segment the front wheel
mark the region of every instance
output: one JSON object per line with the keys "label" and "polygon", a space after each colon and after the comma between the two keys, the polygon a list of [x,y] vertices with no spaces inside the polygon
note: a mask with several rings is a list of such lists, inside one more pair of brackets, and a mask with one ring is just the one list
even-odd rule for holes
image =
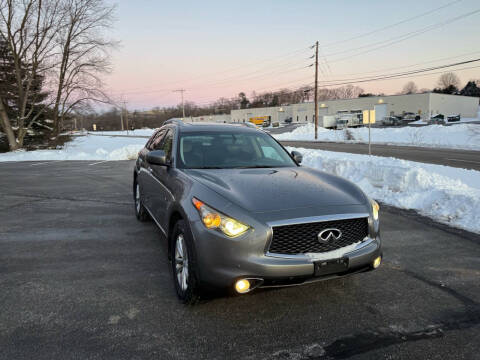
{"label": "front wheel", "polygon": [[149,220],[149,215],[146,209],[142,203],[141,196],[141,189],[139,184],[136,180],[134,186],[134,192],[135,212],[136,216],[139,221],[144,222]]}
{"label": "front wheel", "polygon": [[199,288],[196,275],[196,264],[193,251],[193,244],[186,224],[183,220],[179,220],[175,225],[172,234],[171,259],[173,279],[177,295],[181,302],[185,304],[194,304],[199,298]]}

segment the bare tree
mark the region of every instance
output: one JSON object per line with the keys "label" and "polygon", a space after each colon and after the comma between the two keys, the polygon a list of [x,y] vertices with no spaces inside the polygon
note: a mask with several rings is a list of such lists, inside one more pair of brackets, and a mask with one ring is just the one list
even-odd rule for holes
{"label": "bare tree", "polygon": [[[8,101],[0,95],[0,122],[8,138],[10,149],[14,150],[23,146],[24,137],[41,114],[53,105],[53,123],[55,135],[60,133],[62,120],[72,111],[88,108],[91,101],[111,102],[102,90],[102,75],[110,72],[109,52],[117,43],[104,38],[104,33],[112,26],[114,6],[107,5],[105,0],[0,0],[0,39],[6,43],[13,60],[16,83],[15,90],[16,94],[15,119],[8,110],[9,106]],[[39,102],[35,97],[40,94],[38,87],[45,81],[49,89],[53,90],[52,98],[44,102],[41,108],[27,105]]]}
{"label": "bare tree", "polygon": [[113,23],[114,6],[107,5],[104,0],[65,0],[62,6],[62,22],[57,35],[59,51],[59,56],[56,68],[56,86],[54,106],[53,110],[55,131],[57,135],[62,127],[63,118],[78,107],[85,107],[87,103],[94,101],[107,103],[111,102],[102,89],[103,87],[102,75],[110,72],[109,52],[116,46],[116,42],[104,37],[106,31],[110,29]]}
{"label": "bare tree", "polygon": [[460,85],[460,80],[458,76],[454,73],[452,72],[447,72],[449,73],[445,73],[440,76],[437,83],[438,85],[441,89],[445,89],[452,86],[458,89]]}
{"label": "bare tree", "polygon": [[17,112],[14,120],[9,116],[7,110],[7,101],[0,96],[0,115],[2,126],[7,135],[10,149],[14,150],[22,147],[25,136],[35,121],[47,108],[47,103],[39,110],[32,106],[28,107],[28,102],[35,102],[38,91],[39,79],[43,79],[51,67],[51,62],[55,47],[55,38],[59,13],[59,0],[1,0],[0,5],[0,36],[7,45],[14,64],[16,108]]}
{"label": "bare tree", "polygon": [[414,81],[410,81],[406,83],[403,88],[401,94],[406,94],[406,95],[410,94],[414,94],[418,92],[418,88]]}
{"label": "bare tree", "polygon": [[338,99],[342,99],[357,98],[360,94],[364,92],[364,91],[361,87],[350,85],[346,85],[348,86],[344,86],[334,89],[335,93],[335,98]]}

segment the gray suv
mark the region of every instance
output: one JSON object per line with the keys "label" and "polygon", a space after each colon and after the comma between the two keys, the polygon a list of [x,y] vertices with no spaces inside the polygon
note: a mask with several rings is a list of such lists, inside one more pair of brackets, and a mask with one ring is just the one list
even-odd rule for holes
{"label": "gray suv", "polygon": [[178,297],[185,303],[195,303],[202,288],[209,286],[228,288],[242,295],[256,288],[298,285],[375,269],[381,264],[382,256],[377,203],[368,197],[354,184],[342,178],[300,165],[303,156],[297,152],[290,153],[272,137],[263,131],[240,125],[188,123],[170,121],[154,133],[140,152],[134,170],[133,186],[136,216],[141,222],[152,218],[166,237],[174,282]]}

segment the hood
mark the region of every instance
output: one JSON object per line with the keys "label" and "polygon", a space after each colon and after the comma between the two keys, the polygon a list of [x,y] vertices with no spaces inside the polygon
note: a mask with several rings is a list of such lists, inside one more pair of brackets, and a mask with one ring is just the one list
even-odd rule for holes
{"label": "hood", "polygon": [[358,187],[346,180],[336,176],[305,167],[290,167],[284,168],[234,169],[213,169],[203,170],[189,169],[185,171],[188,175],[235,204],[251,212],[268,212],[306,207],[354,205],[365,204],[366,198]]}

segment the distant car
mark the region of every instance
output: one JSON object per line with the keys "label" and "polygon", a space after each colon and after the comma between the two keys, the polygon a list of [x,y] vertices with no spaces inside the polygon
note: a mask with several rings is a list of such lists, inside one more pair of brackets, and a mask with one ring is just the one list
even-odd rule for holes
{"label": "distant car", "polygon": [[292,119],[293,121],[292,117],[288,117],[290,118],[287,118],[283,121],[288,124],[292,123]]}
{"label": "distant car", "polygon": [[170,121],[154,133],[138,156],[133,173],[133,191],[136,217],[141,221],[152,218],[165,236],[176,292],[181,302],[193,304],[202,288],[210,286],[229,288],[240,294],[245,294],[256,288],[298,285],[373,270],[381,264],[382,252],[379,225],[379,206],[356,185],[340,177],[300,165],[303,157],[297,151],[289,152],[267,133],[247,126],[237,125],[197,123],[193,124]]}
{"label": "distant car", "polygon": [[461,117],[459,113],[458,115],[451,115],[447,117],[447,122],[456,122],[460,121]]}
{"label": "distant car", "polygon": [[428,124],[433,125],[433,124],[440,125],[444,125],[445,123],[445,118],[443,114],[438,114],[436,115],[431,117],[429,121],[428,120]]}
{"label": "distant car", "polygon": [[394,116],[387,116],[382,119],[382,125],[389,126],[397,126],[402,124],[402,119],[398,117]]}
{"label": "distant car", "polygon": [[421,116],[417,114],[409,112],[408,112],[404,114],[403,119],[404,122],[411,122],[416,121],[421,119]]}

